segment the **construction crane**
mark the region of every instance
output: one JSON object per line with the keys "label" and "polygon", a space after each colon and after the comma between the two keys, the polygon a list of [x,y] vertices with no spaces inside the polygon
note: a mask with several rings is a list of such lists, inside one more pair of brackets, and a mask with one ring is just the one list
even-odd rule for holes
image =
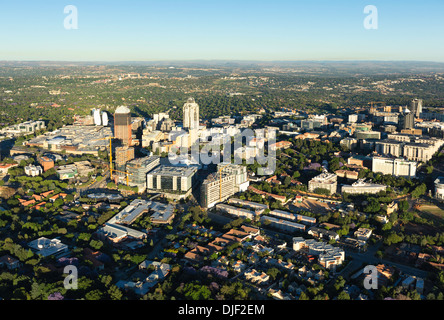
{"label": "construction crane", "polygon": [[113,176],[113,168],[112,163],[113,159],[112,158],[112,139],[117,139],[114,137],[105,137],[107,138],[96,139],[92,141],[96,141],[109,140],[109,161],[110,177],[112,180]]}
{"label": "construction crane", "polygon": [[115,137],[105,137],[107,138],[103,138],[94,140],[92,141],[98,141],[109,140],[109,162],[110,174],[110,178],[113,179],[113,172],[118,172],[126,174],[126,184],[128,187],[129,183],[129,175],[132,175],[132,173],[120,171],[115,169],[113,169],[113,167],[112,160],[113,162],[112,153],[112,140],[117,138]]}
{"label": "construction crane", "polygon": [[126,172],[117,170],[115,169],[112,170],[112,171],[126,174],[126,184],[128,187],[129,183],[129,175],[133,175],[131,172],[130,174],[127,170]]}

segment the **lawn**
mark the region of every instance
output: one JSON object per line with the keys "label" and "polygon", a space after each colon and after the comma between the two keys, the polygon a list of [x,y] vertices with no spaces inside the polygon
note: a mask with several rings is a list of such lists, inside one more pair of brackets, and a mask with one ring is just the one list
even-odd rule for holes
{"label": "lawn", "polygon": [[419,210],[422,216],[425,218],[433,220],[434,222],[443,223],[444,221],[444,210],[435,205],[431,204],[425,204],[420,206]]}

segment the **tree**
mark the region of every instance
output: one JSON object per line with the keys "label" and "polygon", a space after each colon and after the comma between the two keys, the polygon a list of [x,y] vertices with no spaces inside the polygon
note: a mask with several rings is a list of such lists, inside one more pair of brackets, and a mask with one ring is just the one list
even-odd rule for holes
{"label": "tree", "polygon": [[398,205],[399,210],[405,212],[403,211],[407,211],[409,209],[409,205],[408,201],[404,200],[403,200],[399,202]]}
{"label": "tree", "polygon": [[422,184],[418,186],[413,190],[411,194],[413,199],[419,198],[420,196],[425,194],[427,190],[427,187],[425,183],[422,183]]}
{"label": "tree", "polygon": [[114,300],[121,300],[121,299],[123,295],[119,288],[117,286],[113,285],[111,285],[108,290],[108,293],[111,299]]}
{"label": "tree", "polygon": [[273,267],[274,268],[269,268],[266,273],[268,274],[266,275],[269,275],[273,282],[276,279],[280,272],[277,268]]}
{"label": "tree", "polygon": [[85,295],[85,299],[88,300],[100,300],[102,298],[103,294],[100,290],[96,289],[95,290],[88,292]]}
{"label": "tree", "polygon": [[103,242],[100,240],[94,240],[94,239],[90,241],[89,245],[93,248],[97,250],[98,250],[103,246]]}
{"label": "tree", "polygon": [[300,295],[298,300],[309,300],[309,299],[308,295],[304,292],[303,291]]}
{"label": "tree", "polygon": [[388,245],[395,244],[401,242],[403,240],[402,236],[398,235],[396,232],[392,232],[384,239],[384,243]]}
{"label": "tree", "polygon": [[338,276],[334,285],[334,288],[338,291],[345,286],[346,282],[345,280],[342,276]]}
{"label": "tree", "polygon": [[338,298],[337,296],[338,300],[350,300],[350,298],[349,294],[344,291],[341,291],[338,296]]}

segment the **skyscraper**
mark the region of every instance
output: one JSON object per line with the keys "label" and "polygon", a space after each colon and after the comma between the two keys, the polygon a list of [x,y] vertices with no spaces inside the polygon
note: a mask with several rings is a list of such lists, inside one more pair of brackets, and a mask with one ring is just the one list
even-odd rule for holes
{"label": "skyscraper", "polygon": [[185,130],[189,130],[198,129],[199,127],[199,105],[195,102],[194,98],[189,98],[183,107],[183,116],[184,118],[183,123],[183,127]]}
{"label": "skyscraper", "polygon": [[404,108],[406,109],[400,114],[398,124],[399,128],[398,128],[400,131],[403,130],[413,129],[414,128],[414,124],[415,114],[408,109],[409,108]]}
{"label": "skyscraper", "polygon": [[410,103],[410,111],[413,113],[416,118],[419,118],[422,111],[423,100],[419,99],[413,99]]}
{"label": "skyscraper", "polygon": [[125,106],[121,106],[116,109],[114,117],[114,135],[117,139],[121,140],[122,144],[127,146],[131,145],[131,136],[132,132],[131,117],[131,113],[129,108]]}
{"label": "skyscraper", "polygon": [[101,110],[99,109],[94,109],[92,110],[93,114],[94,122],[96,126],[100,126],[102,122],[101,119]]}

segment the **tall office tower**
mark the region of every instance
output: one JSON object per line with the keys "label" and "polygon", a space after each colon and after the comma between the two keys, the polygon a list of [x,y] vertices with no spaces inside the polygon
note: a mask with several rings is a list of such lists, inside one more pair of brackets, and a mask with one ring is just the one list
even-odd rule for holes
{"label": "tall office tower", "polygon": [[115,151],[115,165],[117,170],[121,171],[125,171],[126,163],[129,161],[133,160],[135,157],[135,152],[134,148],[125,146],[123,147],[117,147]]}
{"label": "tall office tower", "polygon": [[102,114],[102,125],[104,126],[108,126],[108,116],[107,112],[103,111]]}
{"label": "tall office tower", "polygon": [[399,117],[399,123],[398,123],[400,132],[402,130],[414,129],[414,124],[415,114],[412,112],[407,108],[405,108],[405,109],[401,114]]}
{"label": "tall office tower", "polygon": [[115,138],[120,139],[123,144],[127,146],[131,145],[132,126],[131,119],[131,113],[129,108],[125,106],[121,106],[116,109],[114,117],[114,134]]}
{"label": "tall office tower", "polygon": [[410,109],[412,113],[413,113],[415,117],[419,118],[421,113],[422,113],[423,100],[419,99],[413,99],[410,104]]}
{"label": "tall office tower", "polygon": [[194,98],[189,98],[183,107],[183,118],[184,116],[183,124],[183,128],[186,130],[198,129],[199,127],[199,105],[195,102]]}
{"label": "tall office tower", "polygon": [[98,126],[100,126],[102,123],[101,114],[101,110],[99,109],[93,109],[92,111],[95,125]]}

